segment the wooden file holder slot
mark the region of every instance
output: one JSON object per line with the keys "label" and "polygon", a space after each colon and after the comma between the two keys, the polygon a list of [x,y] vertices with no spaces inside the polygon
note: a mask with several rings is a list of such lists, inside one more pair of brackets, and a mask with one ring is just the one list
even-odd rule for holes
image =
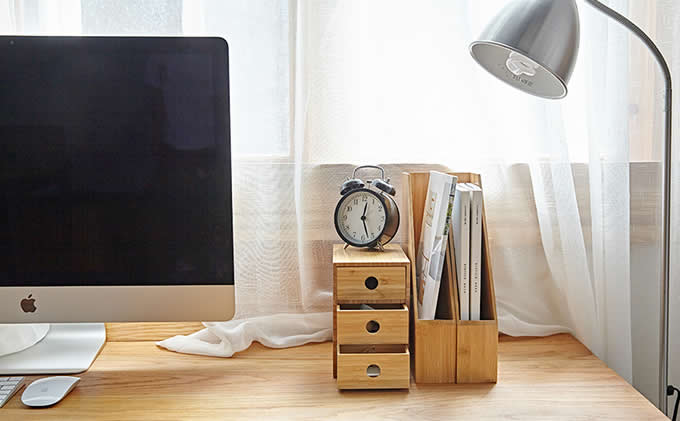
{"label": "wooden file holder slot", "polygon": [[[450,235],[442,277],[435,320],[419,320],[417,304],[418,292],[416,284],[416,263],[417,250],[422,224],[422,219],[430,172],[414,172],[403,174],[407,213],[407,235],[406,252],[412,263],[410,280],[412,291],[410,302],[410,344],[412,364],[416,383],[495,383],[497,379],[498,329],[495,296],[485,214],[483,210],[482,229],[482,251],[481,320],[477,321],[460,320],[455,262],[452,256],[452,235]],[[480,175],[471,173],[449,173],[458,177],[458,183],[469,182],[482,186]]]}

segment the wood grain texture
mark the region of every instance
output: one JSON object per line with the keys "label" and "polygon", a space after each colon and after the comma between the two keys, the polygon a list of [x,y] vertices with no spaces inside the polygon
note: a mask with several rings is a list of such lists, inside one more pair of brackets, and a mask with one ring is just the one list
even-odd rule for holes
{"label": "wood grain texture", "polygon": [[90,370],[81,375],[82,381],[66,399],[51,408],[40,410],[27,409],[20,403],[20,393],[14,396],[0,411],[0,420],[38,420],[207,420],[228,419],[233,420],[282,419],[315,420],[321,419],[356,420],[390,419],[395,420],[511,420],[668,420],[652,404],[571,336],[564,334],[543,338],[511,338],[503,335],[499,343],[499,384],[437,385],[412,384],[409,391],[338,391],[331,374],[331,343],[325,343],[287,349],[268,349],[258,344],[230,359],[179,354],[159,349],[151,342],[109,342]]}
{"label": "wood grain texture", "polygon": [[134,341],[159,341],[177,335],[187,335],[205,328],[201,322],[164,322],[160,323],[106,323],[107,342]]}
{"label": "wood grain texture", "polygon": [[[352,267],[347,266],[343,267],[337,267],[336,271],[337,299],[337,303],[369,303],[382,302],[403,303],[406,298],[406,266],[362,266]],[[377,280],[377,287],[374,289],[368,289],[365,283],[370,276]]]}
{"label": "wood grain texture", "polygon": [[[458,285],[456,277],[455,260],[453,256],[453,235],[449,232],[447,251],[442,276],[435,320],[431,321],[419,320],[415,298],[421,293],[412,294],[411,345],[415,378],[417,383],[444,383],[448,382],[471,383],[495,382],[497,378],[496,372],[497,362],[497,323],[495,295],[484,205],[482,211],[483,224],[482,249],[483,269],[482,267],[481,310],[482,322],[461,321],[458,300]],[[429,172],[404,173],[403,186],[407,186],[408,232],[407,250],[412,260],[417,256],[423,210],[429,182]],[[460,183],[473,183],[482,187],[481,175],[472,173],[448,173],[457,176]],[[417,292],[416,272],[411,270],[411,288]],[[460,332],[462,324],[465,332]]]}
{"label": "wood grain texture", "polygon": [[[456,374],[456,321],[451,313],[455,313],[455,304],[442,302],[451,299],[451,295],[446,293],[440,295],[439,305],[448,311],[439,310],[438,316],[440,320],[419,320],[417,300],[421,292],[417,289],[415,264],[412,264],[410,275],[410,283],[412,292],[410,302],[410,340],[411,360],[415,382],[420,384],[431,383],[454,383]],[[407,253],[412,261],[416,261],[417,246],[422,224],[422,218],[429,179],[429,173],[403,173],[403,185],[406,189],[407,219]],[[450,281],[448,275],[449,269],[445,268],[442,281],[446,283]],[[450,286],[444,289],[451,291]]]}
{"label": "wood grain texture", "polygon": [[[453,316],[444,312],[438,312],[438,316],[445,319],[429,320],[419,320],[415,312],[411,312],[411,342],[413,373],[415,382],[423,384],[430,383],[456,383],[457,323]],[[450,302],[451,296],[440,291],[440,301],[450,301],[444,307],[453,307],[453,303]],[[414,296],[412,296],[412,308],[417,307]],[[448,284],[448,276],[445,271],[443,281]],[[412,289],[415,289],[415,277],[412,277]]]}
{"label": "wood grain texture", "polygon": [[[366,310],[344,309],[340,305],[336,306],[337,316],[337,341],[341,344],[408,344],[408,309],[405,304],[401,304],[399,309],[386,309]],[[378,330],[374,332],[369,331],[369,326]]]}
{"label": "wood grain texture", "polygon": [[[400,351],[389,353],[385,352],[345,353],[341,348],[338,354],[338,363],[337,384],[339,389],[408,389],[410,380],[409,358],[408,345],[402,345]],[[369,366],[376,366],[379,370],[379,374],[375,377],[369,376],[367,370]]]}
{"label": "wood grain texture", "polygon": [[[410,311],[411,319],[418,319],[418,309],[417,302],[418,298],[421,293],[416,287],[416,277],[417,245],[421,228],[425,197],[425,193],[427,189],[427,181],[424,181],[425,177],[421,177],[413,176],[408,173],[402,173],[402,184],[406,190],[404,194],[406,206],[405,228],[407,233],[407,240],[405,250],[408,257],[413,263],[410,267],[410,278],[408,283],[411,287]],[[411,324],[412,329],[414,324]]]}
{"label": "wood grain texture", "polygon": [[445,383],[456,383],[456,354],[457,326],[455,320],[413,320],[414,332],[412,348],[414,352],[413,360],[414,364],[414,374],[415,382],[420,384]]}
{"label": "wood grain texture", "polygon": [[379,253],[374,250],[362,248],[349,247],[345,249],[343,244],[334,244],[333,249],[333,261],[338,266],[381,266],[408,265],[410,262],[398,244],[389,244],[384,247],[385,251]]}
{"label": "wood grain texture", "polygon": [[497,381],[497,368],[498,334],[495,320],[483,320],[481,321],[459,321],[457,328],[457,350],[456,383],[488,383]]}
{"label": "wood grain texture", "polygon": [[[338,379],[337,384],[340,389],[407,388],[410,381],[410,374],[408,345],[409,325],[407,301],[410,292],[407,281],[411,265],[409,259],[399,245],[390,244],[383,252],[372,250],[348,248],[338,244],[333,246],[333,377]],[[352,355],[356,351],[346,351],[344,356],[338,355],[338,350],[353,346],[371,347],[373,354]],[[367,376],[366,369],[373,359],[380,366],[384,373],[375,378]],[[376,355],[375,347],[395,346],[401,350],[383,355]],[[381,330],[376,333],[367,332],[367,322],[378,323]],[[369,304],[374,306],[375,310],[360,310],[360,304]],[[367,286],[370,278],[377,283],[372,289]]]}
{"label": "wood grain texture", "polygon": [[[332,370],[333,378],[337,378],[337,312],[333,310],[333,343],[331,348],[332,358]],[[336,283],[338,266],[334,264],[333,265],[333,306],[334,309],[337,304],[337,281]],[[334,245],[333,254],[334,256],[338,247]]]}

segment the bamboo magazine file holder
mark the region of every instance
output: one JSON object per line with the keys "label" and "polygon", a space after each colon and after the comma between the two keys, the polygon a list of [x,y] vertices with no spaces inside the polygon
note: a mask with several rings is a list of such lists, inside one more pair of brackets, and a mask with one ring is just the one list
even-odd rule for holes
{"label": "bamboo magazine file holder", "polygon": [[[416,383],[493,383],[497,382],[498,330],[495,296],[484,203],[482,209],[482,268],[481,291],[481,321],[460,320],[460,316],[455,263],[453,256],[453,237],[450,233],[442,276],[435,320],[420,320],[418,316],[416,278],[416,260],[421,229],[424,206],[429,180],[429,172],[403,173],[403,183],[405,191],[407,241],[406,252],[411,261],[410,342],[412,365]],[[480,175],[471,173],[448,173],[458,177],[458,183],[470,182],[482,187]]]}

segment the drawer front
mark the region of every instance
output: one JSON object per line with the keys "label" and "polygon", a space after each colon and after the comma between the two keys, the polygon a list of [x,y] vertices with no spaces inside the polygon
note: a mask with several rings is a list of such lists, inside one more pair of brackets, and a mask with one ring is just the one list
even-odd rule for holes
{"label": "drawer front", "polygon": [[396,266],[392,267],[338,267],[336,275],[337,300],[343,302],[367,303],[370,302],[385,302],[402,303],[406,301],[406,270],[404,266]]}
{"label": "drawer front", "polygon": [[407,348],[403,346],[403,351],[394,353],[347,353],[338,351],[337,384],[339,389],[402,389],[409,388],[410,374],[409,363],[409,353]]}
{"label": "drawer front", "polygon": [[338,305],[336,309],[337,313],[337,341],[341,344],[408,344],[408,308],[402,304],[400,308],[390,309],[363,310],[343,309]]}

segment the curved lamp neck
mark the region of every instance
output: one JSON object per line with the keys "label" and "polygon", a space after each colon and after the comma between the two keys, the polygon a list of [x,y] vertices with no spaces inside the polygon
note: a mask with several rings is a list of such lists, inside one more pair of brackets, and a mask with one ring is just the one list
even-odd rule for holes
{"label": "curved lamp neck", "polygon": [[641,28],[627,18],[611,8],[605,5],[600,0],[584,0],[584,1],[604,14],[608,16],[628,29],[636,35],[648,48],[654,56],[661,69],[665,79],[670,87],[671,83],[671,74],[670,69],[663,55],[657,46]]}

